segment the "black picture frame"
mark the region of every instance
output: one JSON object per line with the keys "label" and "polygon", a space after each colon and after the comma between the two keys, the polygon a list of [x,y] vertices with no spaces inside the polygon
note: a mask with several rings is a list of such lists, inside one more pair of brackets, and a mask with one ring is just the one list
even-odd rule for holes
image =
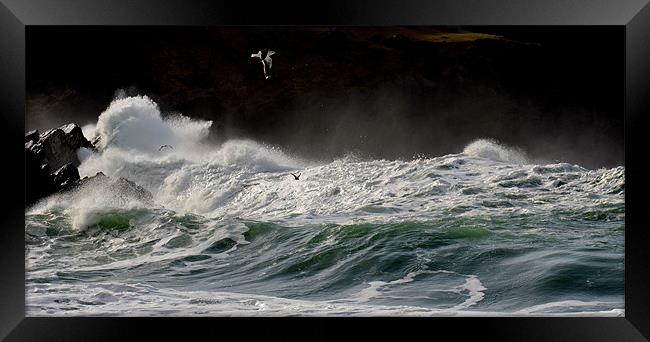
{"label": "black picture frame", "polygon": [[[257,1],[151,0],[112,1],[108,0],[0,0],[0,105],[4,170],[5,200],[0,237],[0,337],[8,341],[37,340],[131,340],[136,332],[153,339],[156,335],[188,339],[198,333],[217,339],[230,331],[234,335],[243,334],[247,339],[275,334],[285,337],[312,338],[344,338],[353,335],[369,338],[394,334],[404,340],[423,336],[428,339],[458,336],[503,341],[513,340],[596,341],[642,341],[650,339],[650,253],[647,245],[650,241],[650,231],[644,221],[645,201],[648,185],[644,162],[646,156],[645,129],[650,106],[650,7],[647,0],[608,1],[604,0],[499,0],[483,1],[461,0],[361,1],[280,1],[273,3]],[[625,35],[625,84],[620,87],[625,93],[625,153],[627,186],[626,195],[625,263],[625,318],[379,318],[375,319],[307,318],[25,318],[25,278],[24,207],[24,154],[19,148],[25,124],[25,29],[33,25],[315,25],[611,25],[624,27]]]}

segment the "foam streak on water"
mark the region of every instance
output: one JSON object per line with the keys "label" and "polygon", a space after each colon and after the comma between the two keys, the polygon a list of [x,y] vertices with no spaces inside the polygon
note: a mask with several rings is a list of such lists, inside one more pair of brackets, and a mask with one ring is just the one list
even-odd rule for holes
{"label": "foam streak on water", "polygon": [[[99,135],[101,152],[80,151],[82,177],[101,171],[111,177],[126,177],[152,192],[155,204],[146,204],[110,188],[94,185],[48,198],[26,210],[26,235],[28,254],[28,315],[45,315],[415,315],[622,315],[623,297],[624,167],[592,170],[565,163],[538,165],[528,162],[525,153],[490,140],[475,140],[460,153],[413,160],[365,160],[348,157],[325,163],[299,159],[253,141],[233,140],[216,147],[203,143],[212,122],[192,120],[181,115],[162,117],[155,103],[146,97],[116,99],[101,115],[96,125],[84,126],[84,134]],[[295,181],[289,172],[302,172],[301,181]],[[159,151],[163,143],[174,147]]]}

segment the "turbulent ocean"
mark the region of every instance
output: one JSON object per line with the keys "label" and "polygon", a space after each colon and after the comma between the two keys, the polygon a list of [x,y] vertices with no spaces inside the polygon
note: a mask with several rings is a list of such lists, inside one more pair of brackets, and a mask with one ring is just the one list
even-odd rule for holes
{"label": "turbulent ocean", "polygon": [[[370,160],[352,155],[326,162],[296,158],[276,148],[248,140],[231,140],[219,145],[205,143],[212,123],[177,115],[161,116],[157,105],[146,97],[130,97],[114,100],[94,124],[83,127],[86,138],[99,137],[99,151],[79,150],[81,178],[101,172],[113,179],[124,177],[149,190],[154,201],[146,203],[106,186],[92,183],[70,192],[53,195],[25,210],[27,316],[330,316],[570,316],[623,316],[624,287],[625,167],[591,170],[564,162],[532,163],[521,150],[478,138],[456,154],[403,160]],[[302,173],[299,181],[291,173]],[[173,147],[158,150],[165,143]]]}

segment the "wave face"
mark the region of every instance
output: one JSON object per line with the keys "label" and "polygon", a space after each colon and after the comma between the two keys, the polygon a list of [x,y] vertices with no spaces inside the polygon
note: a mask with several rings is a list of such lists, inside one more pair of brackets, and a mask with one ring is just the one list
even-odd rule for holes
{"label": "wave face", "polygon": [[[101,185],[90,185],[70,193],[51,196],[26,210],[26,236],[28,257],[27,290],[28,315],[421,315],[623,315],[625,168],[591,170],[565,163],[538,165],[529,163],[524,153],[489,140],[476,140],[458,154],[410,160],[369,160],[347,157],[326,163],[299,159],[253,141],[233,140],[216,147],[203,142],[212,123],[178,116],[163,118],[156,104],[145,96],[116,99],[100,116],[96,125],[84,127],[84,133],[99,136],[101,152],[80,151],[82,177],[101,171],[111,177],[126,177],[152,192],[155,204],[140,202]],[[302,172],[299,182],[289,172]]]}

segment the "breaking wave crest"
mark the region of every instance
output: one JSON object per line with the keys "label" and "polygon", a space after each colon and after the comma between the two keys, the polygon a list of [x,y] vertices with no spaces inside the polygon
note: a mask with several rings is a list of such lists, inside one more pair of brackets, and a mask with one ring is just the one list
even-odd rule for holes
{"label": "breaking wave crest", "polygon": [[[591,170],[567,163],[532,165],[523,151],[484,138],[469,143],[461,153],[410,160],[369,160],[347,157],[328,162],[303,160],[274,147],[247,140],[231,140],[214,147],[205,141],[213,122],[191,119],[181,115],[163,116],[155,102],[145,96],[117,98],[99,117],[97,124],[84,127],[84,134],[99,140],[99,152],[81,151],[80,177],[102,172],[113,179],[124,176],[152,193],[151,201],[134,197],[106,184],[89,184],[67,193],[54,195],[26,210],[26,231],[29,247],[30,280],[35,284],[77,278],[100,284],[96,287],[57,285],[57,291],[74,293],[79,301],[109,303],[135,304],[127,293],[104,283],[107,277],[117,277],[114,283],[125,283],[134,276],[138,283],[165,275],[165,285],[149,295],[182,306],[181,314],[193,314],[191,301],[215,297],[220,301],[232,301],[232,306],[206,305],[246,315],[254,308],[280,314],[292,307],[317,314],[334,311],[357,315],[374,306],[376,314],[385,313],[427,315],[482,311],[533,314],[561,308],[583,308],[611,314],[623,304],[610,290],[622,286],[622,227],[624,223],[625,167]],[[51,304],[50,295],[34,285],[30,289],[37,315],[73,307],[88,313],[85,302]],[[577,302],[555,277],[589,284],[591,293],[599,294],[593,302]],[[532,288],[510,290],[512,285],[492,276],[485,259],[500,264],[505,274],[527,280]],[[502,291],[518,297],[530,295],[534,299],[524,306],[499,304],[486,297],[486,291]],[[254,293],[256,305],[248,306],[243,293]],[[295,181],[290,172],[302,172],[301,181]],[[236,293],[222,293],[223,289],[233,289]]]}
{"label": "breaking wave crest", "polygon": [[496,161],[508,162],[512,163],[523,164],[527,163],[528,159],[523,151],[519,149],[508,147],[498,143],[497,141],[490,139],[479,139],[470,143],[464,148],[463,153],[469,156],[484,158]]}

